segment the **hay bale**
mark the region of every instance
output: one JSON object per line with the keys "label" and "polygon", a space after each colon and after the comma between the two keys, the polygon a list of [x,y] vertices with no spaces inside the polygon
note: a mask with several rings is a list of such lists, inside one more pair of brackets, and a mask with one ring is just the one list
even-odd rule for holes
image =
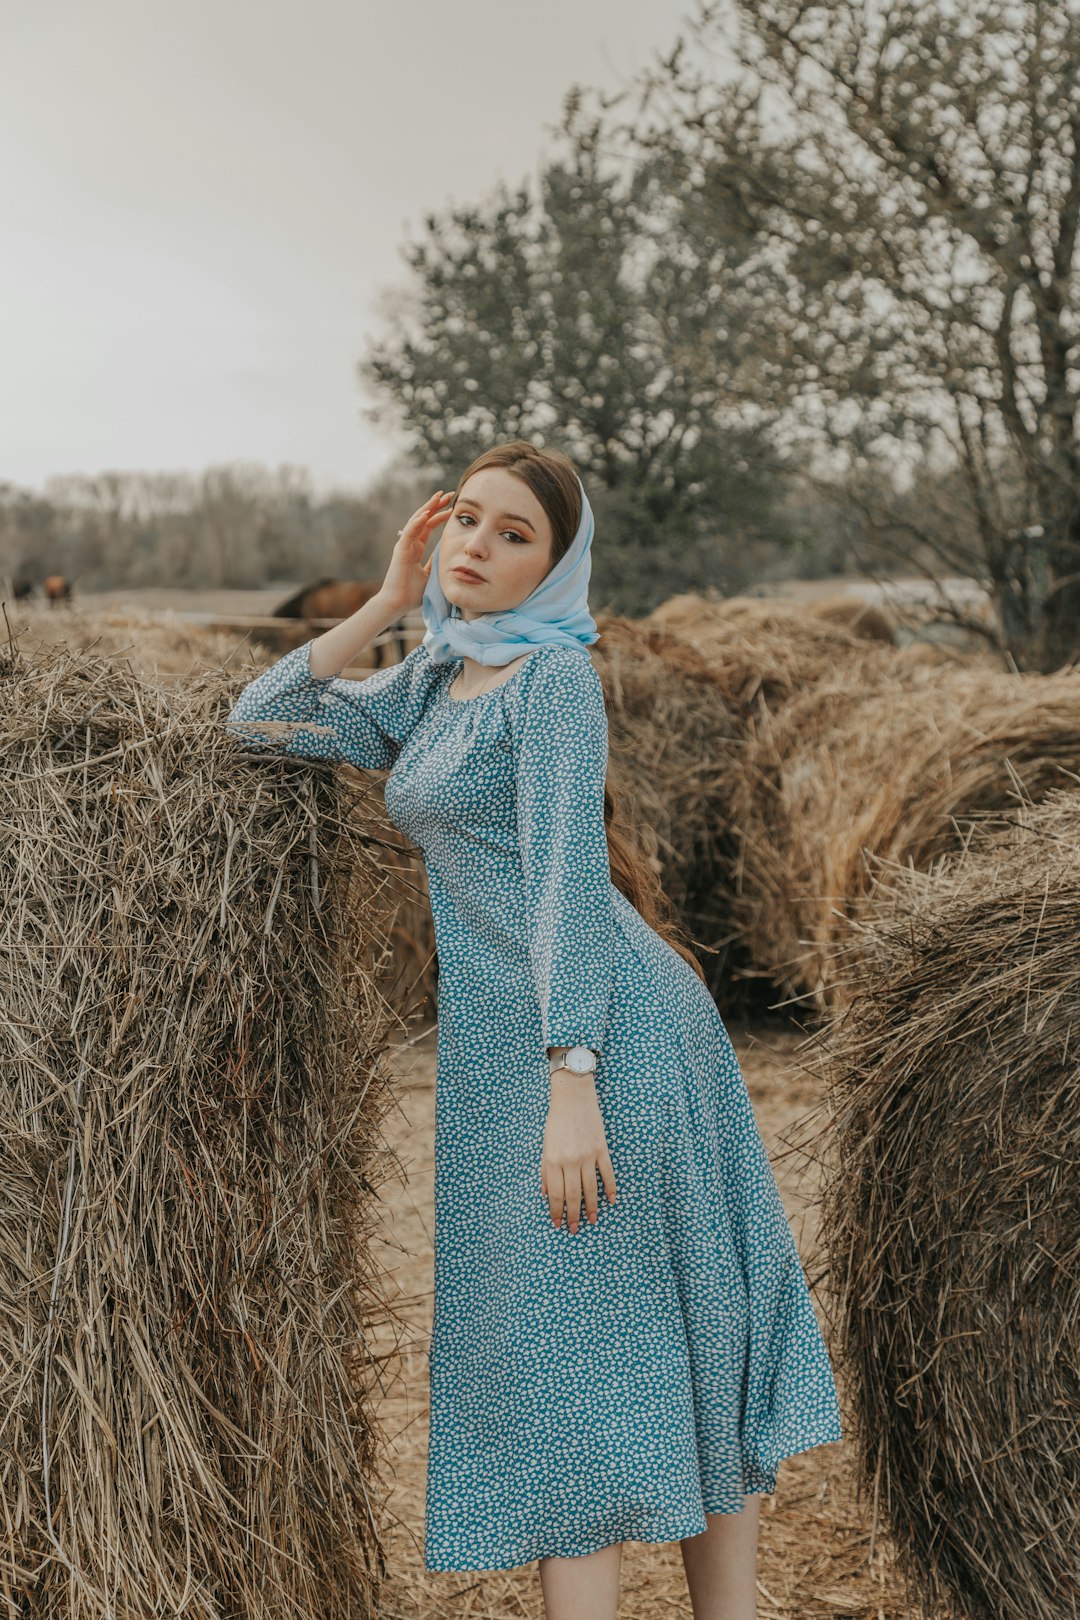
{"label": "hay bale", "polygon": [[1080,793],[1073,789],[979,826],[966,851],[925,874],[883,863],[861,942],[844,955],[850,1005],[826,1046],[836,1146],[823,1200],[821,1232],[829,1253],[838,1313],[835,1353],[854,1395],[859,1484],[885,1515],[898,1551],[926,1601],[975,1620],[1063,1620],[1080,1614],[1080,1056]]}
{"label": "hay bale", "polygon": [[65,646],[74,651],[92,651],[115,662],[123,660],[138,673],[166,684],[227,665],[262,668],[271,661],[271,655],[242,636],[200,626],[171,611],[132,607],[86,610],[78,607],[59,611],[20,606],[9,615],[10,627],[27,652],[34,646]]}
{"label": "hay bale", "polygon": [[92,653],[0,649],[0,812],[5,915],[0,941],[0,1141],[0,1604],[12,1615],[103,1617],[130,1615],[357,1617],[373,1614],[382,1547],[363,1324],[383,1296],[366,1258],[381,1157],[377,1125],[390,1096],[381,1059],[392,1019],[374,971],[388,950],[382,928],[388,900],[373,795],[363,797],[332,768],[253,750],[222,723],[245,676],[213,672],[169,692]]}
{"label": "hay bale", "polygon": [[[92,651],[162,684],[172,686],[208,671],[229,668],[252,678],[279,658],[282,651],[250,639],[246,632],[232,632],[200,626],[169,610],[126,607],[76,611],[60,614],[44,610],[21,612],[16,622],[24,652],[32,646],[65,646],[72,650]],[[396,908],[389,929],[393,977],[386,996],[404,1020],[434,1017],[437,975],[433,931],[423,862],[378,805],[373,812],[379,823],[382,855],[387,871],[394,874]],[[363,776],[345,768],[361,791],[369,791]],[[360,678],[367,672],[359,666],[346,672],[346,678]]]}
{"label": "hay bale", "polygon": [[773,713],[817,682],[844,668],[853,681],[868,677],[889,656],[888,649],[864,640],[843,625],[834,625],[796,605],[775,599],[733,598],[712,602],[691,593],[672,598],[655,609],[645,621],[689,642],[709,668],[723,699],[733,712],[751,718],[763,713]]}
{"label": "hay bale", "polygon": [[677,918],[690,936],[711,990],[728,1010],[748,994],[749,986],[737,976],[743,961],[728,899],[737,880],[738,845],[731,828],[731,788],[743,731],[717,689],[709,665],[680,637],[649,623],[606,614],[597,620],[601,639],[589,650],[603,685],[609,724],[609,780],[620,816],[635,842],[643,844]]}
{"label": "hay bale", "polygon": [[939,854],[959,846],[978,812],[1011,807],[1020,791],[1036,801],[1080,771],[1080,671],[1038,676],[919,663],[885,652],[883,661],[856,679],[845,667],[772,713],[757,716],[735,785],[733,817],[740,831],[745,882],[731,902],[748,954],[787,993],[824,1010],[834,996],[832,956],[862,907],[871,879],[870,856],[925,867]]}
{"label": "hay bale", "polygon": [[[438,962],[426,868],[423,856],[387,817],[383,800],[372,820],[380,824],[380,854],[395,903],[388,931],[389,950],[385,965],[387,980],[383,993],[406,1026],[417,1020],[434,1023],[437,1017]],[[343,765],[342,773],[362,783],[362,773]]]}

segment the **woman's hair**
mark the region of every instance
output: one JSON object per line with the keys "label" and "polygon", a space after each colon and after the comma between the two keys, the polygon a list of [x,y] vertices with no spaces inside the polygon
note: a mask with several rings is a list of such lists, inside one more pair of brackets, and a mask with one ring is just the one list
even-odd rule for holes
{"label": "woman's hair", "polygon": [[[471,475],[491,466],[511,471],[525,482],[545,510],[553,531],[552,568],[567,553],[581,521],[582,506],[579,475],[573,461],[560,451],[536,447],[526,440],[516,440],[492,447],[475,459],[458,480],[458,490]],[[612,881],[650,926],[686,960],[704,982],[705,975],[674,915],[674,910],[641,842],[622,812],[622,800],[608,778],[604,791],[604,815]]]}
{"label": "woman's hair", "polygon": [[578,472],[570,458],[560,451],[539,448],[524,440],[515,440],[489,448],[473,461],[457,482],[458,491],[473,474],[490,467],[504,468],[522,479],[539,501],[549,519],[553,534],[552,569],[569,549],[581,520],[582,506]]}

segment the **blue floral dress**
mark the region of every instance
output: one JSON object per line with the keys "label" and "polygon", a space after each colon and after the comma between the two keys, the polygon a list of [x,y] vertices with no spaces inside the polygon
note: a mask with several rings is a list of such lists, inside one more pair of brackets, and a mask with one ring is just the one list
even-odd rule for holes
{"label": "blue floral dress", "polygon": [[[422,643],[401,663],[358,681],[311,676],[307,643],[282,658],[243,689],[228,721],[296,721],[285,746],[294,754],[389,770],[384,789],[389,816],[424,854],[439,964],[435,1158],[435,1292],[430,1357],[430,1425],[424,1557],[429,1570],[507,1569],[547,1556],[581,1555],[618,1541],[666,1542],[704,1532],[707,1513],[739,1512],[745,1494],[774,1492],[779,1459],[842,1438],[836,1389],[808,1287],[735,1053],[707,987],[612,884],[602,808],[609,739],[602,682],[586,650],[543,644],[501,683],[468,700],[448,694],[462,660],[436,665]],[[547,1046],[582,1043],[600,1054],[594,1082],[617,1184],[610,1204],[598,1175],[599,1221],[554,1226],[539,1170],[550,1089]]]}

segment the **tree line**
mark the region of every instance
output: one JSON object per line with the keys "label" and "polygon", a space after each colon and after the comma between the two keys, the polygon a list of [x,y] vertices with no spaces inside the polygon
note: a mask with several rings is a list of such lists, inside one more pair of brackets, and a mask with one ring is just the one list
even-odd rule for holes
{"label": "tree line", "polygon": [[194,473],[115,472],[50,478],[42,494],[0,484],[0,575],[13,584],[36,583],[47,573],[64,573],[82,591],[159,586],[206,588],[260,588],[279,581],[304,581],[320,577],[368,578],[384,569],[401,519],[428,494],[427,481],[408,466],[392,467],[359,493],[315,496],[308,472],[298,467],[269,468],[248,464],[229,464]]}

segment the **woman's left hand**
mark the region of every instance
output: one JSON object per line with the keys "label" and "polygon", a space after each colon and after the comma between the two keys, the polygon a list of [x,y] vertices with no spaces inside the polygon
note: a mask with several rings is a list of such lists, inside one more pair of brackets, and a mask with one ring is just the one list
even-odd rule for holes
{"label": "woman's left hand", "polygon": [[555,1226],[561,1225],[564,1203],[571,1233],[577,1232],[583,1195],[590,1224],[598,1220],[597,1167],[600,1171],[609,1202],[614,1204],[616,1193],[615,1180],[593,1079],[557,1070],[551,1075],[551,1095],[544,1136],[541,1167],[541,1183]]}

